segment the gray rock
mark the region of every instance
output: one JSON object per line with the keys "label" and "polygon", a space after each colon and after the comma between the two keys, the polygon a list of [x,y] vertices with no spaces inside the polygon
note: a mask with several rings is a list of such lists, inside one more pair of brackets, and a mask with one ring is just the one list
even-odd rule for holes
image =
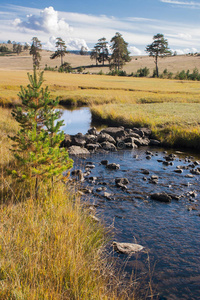
{"label": "gray rock", "polygon": [[66,134],[65,135],[65,139],[61,142],[60,147],[62,147],[69,148],[71,145],[72,140],[70,135]]}
{"label": "gray rock", "polygon": [[183,170],[181,169],[175,169],[174,172],[177,173],[183,173]]}
{"label": "gray rock", "polygon": [[136,132],[140,137],[144,137],[144,131],[140,129],[136,128],[132,128],[132,130],[135,134]]}
{"label": "gray rock", "polygon": [[126,178],[116,178],[115,181],[116,186],[124,189],[127,189],[126,184],[130,183],[128,182],[130,181]]}
{"label": "gray rock", "polygon": [[115,251],[121,253],[129,255],[134,254],[134,253],[142,251],[144,248],[144,247],[138,244],[128,243],[123,243],[113,242],[113,247]]}
{"label": "gray rock", "polygon": [[104,192],[103,196],[107,199],[110,200],[112,199],[112,194],[107,192]]}
{"label": "gray rock", "polygon": [[115,145],[113,143],[107,142],[103,142],[102,144],[101,142],[101,147],[105,150],[112,151],[116,151],[117,150]]}
{"label": "gray rock", "polygon": [[142,174],[147,175],[151,174],[150,173],[148,170],[144,169],[143,171],[142,169]]}
{"label": "gray rock", "polygon": [[89,150],[85,148],[83,148],[79,146],[73,146],[69,147],[68,151],[70,155],[85,155],[90,154]]}
{"label": "gray rock", "polygon": [[97,135],[97,131],[95,127],[92,128],[88,130],[88,134],[93,135]]}
{"label": "gray rock", "polygon": [[99,143],[94,143],[96,144],[87,144],[86,146],[89,151],[95,151],[101,147]]}
{"label": "gray rock", "polygon": [[109,127],[104,129],[100,132],[102,133],[106,133],[110,135],[115,139],[118,137],[118,138],[126,135],[124,128],[125,127]]}
{"label": "gray rock", "polygon": [[108,164],[108,160],[102,160],[101,163],[103,165],[107,165]]}
{"label": "gray rock", "polygon": [[161,202],[165,202],[167,203],[171,202],[172,198],[170,195],[164,192],[162,193],[155,193],[151,194],[151,199],[156,200]]}
{"label": "gray rock", "polygon": [[151,139],[150,138],[150,142],[149,145],[152,146],[160,146],[161,144],[161,142],[157,140]]}
{"label": "gray rock", "polygon": [[97,141],[97,136],[95,135],[86,134],[85,137],[86,143],[89,144],[95,144]]}
{"label": "gray rock", "polygon": [[112,164],[107,164],[106,168],[113,170],[116,170],[120,168],[120,165],[115,163],[110,163]]}
{"label": "gray rock", "polygon": [[106,133],[100,133],[97,138],[97,140],[99,143],[108,142],[113,143],[111,144],[116,144],[116,142],[114,138],[110,135]]}

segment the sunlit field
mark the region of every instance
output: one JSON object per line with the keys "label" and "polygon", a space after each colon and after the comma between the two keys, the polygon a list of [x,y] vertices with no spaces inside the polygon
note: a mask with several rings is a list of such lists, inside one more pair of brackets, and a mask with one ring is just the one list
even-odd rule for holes
{"label": "sunlit field", "polygon": [[[75,74],[67,74],[51,72],[45,72],[45,85],[48,85],[51,93],[53,97],[58,97],[63,100],[71,100],[71,102],[81,101],[86,104],[101,104],[111,102],[124,103],[169,102],[200,102],[200,87],[198,82],[192,81],[186,81],[162,79],[142,78],[108,76]],[[28,81],[26,71],[0,71],[0,103],[3,105],[10,105],[18,101],[18,97],[17,95],[20,89],[20,85],[27,85]]]}

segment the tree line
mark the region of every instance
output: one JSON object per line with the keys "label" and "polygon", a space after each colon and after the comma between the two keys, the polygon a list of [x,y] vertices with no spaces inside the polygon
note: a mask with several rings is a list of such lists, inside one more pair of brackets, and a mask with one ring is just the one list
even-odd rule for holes
{"label": "tree line", "polygon": [[[105,37],[99,39],[92,50],[89,58],[96,60],[96,65],[101,64],[104,66],[106,62],[107,62],[111,70],[119,71],[125,64],[131,60],[130,53],[128,50],[128,44],[118,31],[111,40],[111,45],[109,45]],[[173,55],[169,48],[167,39],[165,39],[163,34],[159,33],[153,36],[153,41],[151,44],[147,45],[145,50],[150,56],[154,58],[156,69],[156,76],[159,77],[158,62],[158,58],[162,58],[169,55]],[[59,36],[56,40],[56,51],[49,57],[52,59],[59,57],[61,58],[61,67],[65,67],[69,68],[69,63],[64,63],[63,59],[67,51],[67,47],[65,43]],[[39,52],[41,49],[41,43],[35,36],[32,41],[30,52],[36,60],[34,63],[37,67],[40,55]],[[85,55],[86,49],[82,46],[80,54]],[[34,57],[34,51],[38,52]]]}

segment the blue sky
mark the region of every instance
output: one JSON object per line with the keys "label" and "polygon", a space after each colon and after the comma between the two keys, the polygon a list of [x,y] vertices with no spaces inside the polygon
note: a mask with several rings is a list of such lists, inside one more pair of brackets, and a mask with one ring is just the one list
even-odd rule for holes
{"label": "blue sky", "polygon": [[41,41],[45,49],[54,50],[56,37],[61,37],[65,40],[69,50],[80,49],[82,45],[86,46],[91,49],[100,37],[106,37],[109,42],[116,32],[120,32],[128,43],[130,52],[135,55],[144,54],[146,45],[151,43],[153,35],[161,32],[169,42],[169,47],[180,54],[191,52],[200,52],[200,1],[180,0],[105,0],[98,1],[90,0],[80,0],[68,1],[64,0],[50,1],[45,0],[41,1],[9,0],[0,0],[0,42],[5,42],[9,40],[23,43],[27,42],[31,43],[31,38],[36,35]]}

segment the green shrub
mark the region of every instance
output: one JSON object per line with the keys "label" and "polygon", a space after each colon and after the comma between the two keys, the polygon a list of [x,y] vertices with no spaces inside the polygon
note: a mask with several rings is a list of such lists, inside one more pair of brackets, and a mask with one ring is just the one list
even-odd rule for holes
{"label": "green shrub", "polygon": [[146,66],[145,68],[141,68],[137,70],[136,77],[147,77],[148,76],[150,72],[148,68]]}
{"label": "green shrub", "polygon": [[62,72],[68,73],[72,71],[71,63],[70,65],[68,62],[65,62],[59,67],[58,72],[64,73]]}

